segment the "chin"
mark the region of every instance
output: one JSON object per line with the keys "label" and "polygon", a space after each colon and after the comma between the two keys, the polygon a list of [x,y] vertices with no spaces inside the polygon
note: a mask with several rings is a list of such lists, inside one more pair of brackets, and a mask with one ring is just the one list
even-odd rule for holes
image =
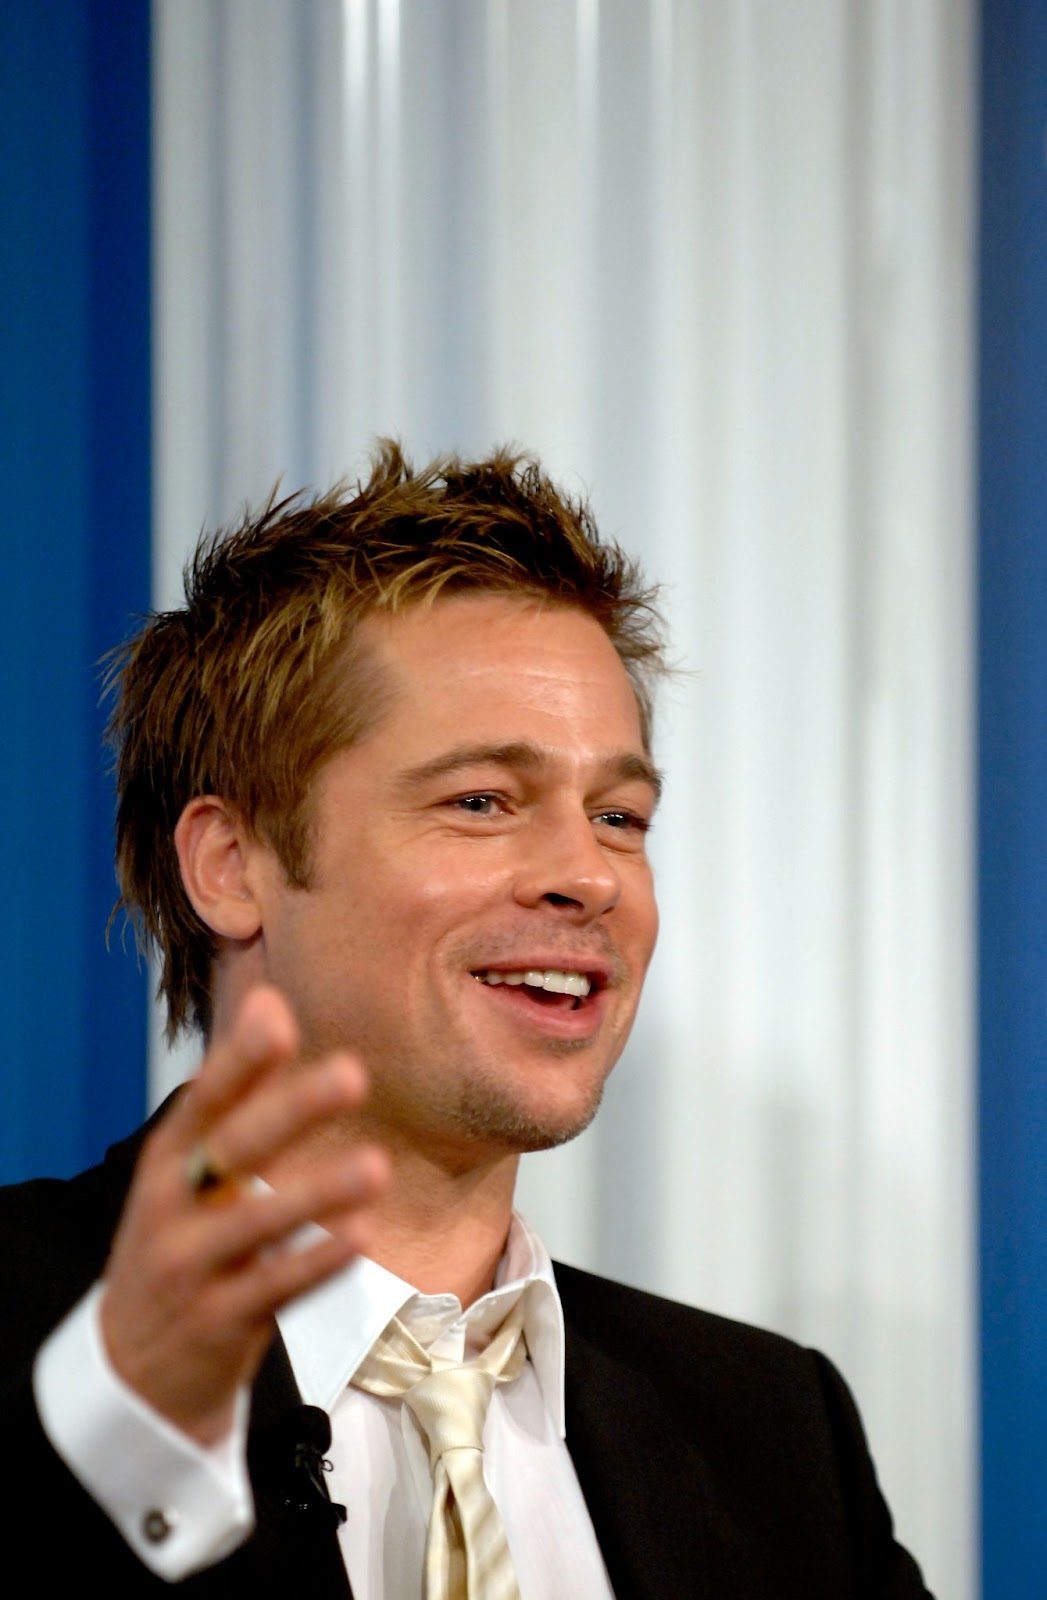
{"label": "chin", "polygon": [[459,1126],[473,1138],[498,1145],[517,1154],[534,1153],[563,1145],[581,1134],[594,1120],[602,1098],[602,1086],[581,1106],[565,1107],[556,1115],[549,1106],[540,1109],[499,1101],[472,1102],[459,1107]]}

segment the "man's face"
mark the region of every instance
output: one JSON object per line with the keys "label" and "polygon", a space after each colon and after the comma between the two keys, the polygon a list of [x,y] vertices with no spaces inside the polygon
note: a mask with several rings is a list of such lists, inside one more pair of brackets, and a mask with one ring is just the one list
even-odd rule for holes
{"label": "man's face", "polygon": [[529,605],[498,597],[466,596],[364,623],[364,636],[393,687],[389,708],[362,741],[332,758],[314,784],[310,887],[294,889],[270,855],[261,874],[261,952],[268,977],[282,988],[296,1010],[308,1051],[347,1047],[359,1053],[371,1078],[368,1118],[377,1137],[464,1160],[560,1143],[588,1125],[632,1023],[658,926],[644,833],[655,804],[653,774],[644,750],[636,700],[619,658],[600,626],[578,610]]}

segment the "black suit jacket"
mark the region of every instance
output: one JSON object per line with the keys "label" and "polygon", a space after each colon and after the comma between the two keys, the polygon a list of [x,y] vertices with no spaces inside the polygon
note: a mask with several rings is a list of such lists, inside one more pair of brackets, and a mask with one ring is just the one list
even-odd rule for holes
{"label": "black suit jacket", "polygon": [[[567,1329],[567,1442],[618,1600],[875,1600],[912,1600],[927,1595],[914,1562],[895,1542],[852,1399],[827,1360],[772,1334],[678,1305],[564,1266],[556,1267]],[[69,1181],[41,1180],[0,1190],[0,1416],[8,1467],[3,1520],[8,1563],[20,1546],[32,1562],[35,1587],[45,1593],[81,1592],[86,1575],[104,1581],[111,1596],[159,1596],[172,1590],[147,1572],[48,1444],[31,1391],[32,1358],[49,1331],[102,1270],[139,1146],[140,1135],[113,1147],[101,1165]],[[258,1512],[257,1531],[234,1555],[177,1586],[186,1596],[348,1600],[349,1588],[334,1530],[321,1515],[288,1508],[268,1469],[270,1437],[299,1399],[284,1347],[275,1338],[253,1390],[248,1456]],[[366,1515],[366,1507],[350,1505],[348,1516]]]}

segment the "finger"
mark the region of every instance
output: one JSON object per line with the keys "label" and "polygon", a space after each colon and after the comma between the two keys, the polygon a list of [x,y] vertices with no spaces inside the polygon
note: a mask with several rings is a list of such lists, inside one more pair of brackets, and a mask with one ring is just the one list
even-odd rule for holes
{"label": "finger", "polygon": [[353,1057],[338,1054],[264,1081],[207,1128],[206,1137],[207,1159],[218,1174],[232,1175],[265,1174],[275,1161],[318,1130],[358,1109],[366,1097],[367,1081],[363,1069]]}
{"label": "finger", "polygon": [[261,1187],[241,1192],[240,1198],[213,1214],[195,1212],[187,1218],[176,1250],[183,1268],[199,1279],[227,1272],[247,1277],[267,1254],[277,1250],[296,1252],[307,1244],[302,1232],[308,1222],[335,1229],[356,1249],[369,1230],[365,1221],[359,1226],[356,1218],[389,1187],[390,1167],[387,1155],[374,1147],[364,1147],[320,1163],[306,1177],[277,1191]]}
{"label": "finger", "polygon": [[273,1316],[297,1297],[316,1288],[350,1263],[360,1252],[353,1238],[345,1233],[323,1231],[313,1245],[297,1250],[273,1251],[258,1257],[250,1273],[232,1274],[223,1279],[213,1302],[216,1312],[226,1325],[238,1323],[253,1327],[270,1322]]}
{"label": "finger", "polygon": [[124,1292],[140,1298],[143,1283],[142,1246],[149,1245],[147,1303],[175,1306],[187,1312],[227,1276],[247,1277],[267,1251],[294,1249],[308,1242],[303,1235],[304,1224],[318,1219],[331,1224],[337,1219],[340,1232],[355,1244],[361,1235],[347,1227],[347,1219],[367,1206],[388,1184],[389,1162],[384,1153],[367,1147],[319,1160],[297,1183],[285,1190],[271,1190],[260,1184],[241,1187],[228,1205],[217,1210],[195,1205],[168,1216],[160,1228],[153,1228],[149,1217],[135,1219],[133,1227],[121,1228],[106,1273],[110,1283],[118,1279]]}
{"label": "finger", "polygon": [[[356,1152],[352,1162],[289,1194],[257,1190],[202,1232],[198,1220],[190,1218],[169,1243],[154,1280],[153,1303],[174,1308],[193,1338],[225,1350],[250,1337],[293,1297],[314,1288],[372,1246],[373,1212],[369,1203],[388,1187],[390,1169],[386,1153],[367,1147]],[[315,1220],[324,1226],[305,1229],[305,1223]]]}
{"label": "finger", "polygon": [[299,1032],[289,1006],[281,994],[272,986],[260,986],[250,991],[236,1013],[231,1031],[211,1045],[199,1070],[177,1102],[163,1124],[175,1140],[188,1143],[205,1131],[210,1123],[247,1092],[252,1083],[291,1061],[299,1049]]}
{"label": "finger", "polygon": [[313,1155],[305,1147],[314,1134],[357,1110],[367,1094],[367,1078],[353,1057],[337,1054],[262,1082],[208,1128],[207,1136],[184,1151],[181,1142],[170,1147],[170,1179],[184,1186],[193,1196],[214,1203],[227,1201],[227,1181],[214,1188],[208,1179],[231,1179],[258,1174],[268,1177],[275,1165],[288,1165],[288,1156],[297,1165]]}

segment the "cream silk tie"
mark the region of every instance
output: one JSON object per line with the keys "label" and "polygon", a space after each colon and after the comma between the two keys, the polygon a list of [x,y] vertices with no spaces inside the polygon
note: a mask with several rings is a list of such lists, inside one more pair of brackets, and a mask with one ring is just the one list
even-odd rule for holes
{"label": "cream silk tie", "polygon": [[433,1482],[433,1499],[426,1546],[426,1600],[519,1600],[519,1591],[501,1517],[483,1476],[483,1427],[494,1385],[515,1379],[526,1361],[522,1300],[517,1303],[485,1351],[464,1365],[429,1356],[396,1317],[390,1322],[352,1379],[354,1385],[383,1398],[401,1398],[416,1418],[428,1442]]}

